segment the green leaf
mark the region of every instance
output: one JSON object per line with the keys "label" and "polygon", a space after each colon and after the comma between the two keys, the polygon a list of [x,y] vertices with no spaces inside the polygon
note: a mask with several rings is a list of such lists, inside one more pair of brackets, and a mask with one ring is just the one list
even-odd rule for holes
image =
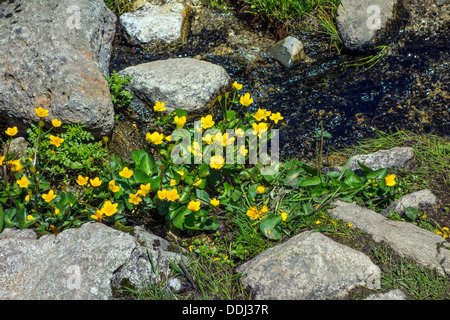
{"label": "green leaf", "polygon": [[141,150],[136,150],[134,151],[133,151],[130,157],[134,162],[136,167],[140,165],[142,157],[146,154],[148,154],[145,151]]}
{"label": "green leaf", "polygon": [[364,184],[363,183],[359,176],[353,173],[354,174],[352,174],[348,176],[344,179],[344,183],[351,187],[352,188],[357,188]]}
{"label": "green leaf", "polygon": [[373,169],[370,168],[364,165],[362,162],[358,162],[358,164],[362,170],[362,171],[366,173],[370,173],[373,172]]}
{"label": "green leaf", "polygon": [[235,200],[235,202],[239,200],[239,198],[240,200],[242,196],[242,192],[236,189],[235,189],[233,193],[232,194],[232,198],[234,202]]}
{"label": "green leaf", "polygon": [[231,119],[236,115],[236,112],[232,110],[228,110],[226,113],[226,118],[230,120]]}
{"label": "green leaf", "polygon": [[268,215],[268,217],[267,217],[260,222],[260,229],[263,234],[268,238],[273,240],[277,240],[281,238],[281,232],[276,229],[277,225],[282,222],[282,220],[281,216],[277,215]]}
{"label": "green leaf", "polygon": [[316,176],[316,177],[309,178],[304,180],[300,183],[300,187],[306,187],[315,186],[322,183],[320,178]]}
{"label": "green leaf", "polygon": [[383,168],[381,169],[379,169],[370,173],[365,177],[368,179],[381,179],[385,178],[388,172],[387,169]]}
{"label": "green leaf", "polygon": [[211,199],[210,198],[209,194],[205,191],[200,189],[196,189],[195,191],[196,195],[197,198],[209,204]]}
{"label": "green leaf", "polygon": [[148,175],[152,175],[157,172],[156,169],[156,165],[154,160],[152,156],[147,153],[145,153],[142,157],[139,165],[139,169],[146,173]]}

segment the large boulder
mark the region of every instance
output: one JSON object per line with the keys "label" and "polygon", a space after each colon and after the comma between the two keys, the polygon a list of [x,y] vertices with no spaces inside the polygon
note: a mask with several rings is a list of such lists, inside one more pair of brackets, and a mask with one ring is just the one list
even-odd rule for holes
{"label": "large boulder", "polygon": [[156,101],[163,102],[168,113],[176,109],[183,109],[188,111],[189,113],[198,115],[210,109],[216,101],[217,96],[223,93],[231,85],[231,78],[223,67],[208,62],[190,58],[176,58],[174,59],[160,60],[129,67],[119,72],[120,75],[132,77],[129,87],[135,98],[144,102],[148,106],[152,108]]}
{"label": "large boulder", "polygon": [[31,1],[7,1],[0,4],[0,125],[17,126],[22,135],[31,123],[39,121],[34,108],[42,107],[49,110],[49,116],[43,120],[48,123],[56,117],[65,124],[76,123],[86,124],[89,131],[93,132],[96,136],[109,135],[113,129],[114,112],[108,85],[103,75],[108,72],[109,62],[115,30],[116,17],[105,5],[102,0],[43,0],[38,3]]}
{"label": "large boulder", "polygon": [[339,34],[346,48],[352,51],[357,51],[361,52],[373,48],[379,41],[385,37],[384,33],[397,24],[400,17],[403,11],[402,0],[342,0],[337,12],[336,22]]}
{"label": "large boulder", "polygon": [[[161,276],[166,277],[170,274],[169,260],[173,261],[185,259],[180,253],[171,252],[167,241],[136,227],[133,235],[109,227],[100,223],[91,222],[83,224],[80,228],[66,230],[57,235],[45,235],[39,238],[33,230],[5,229],[0,235],[0,300],[10,299],[15,300],[48,300],[105,300],[113,298],[113,287],[120,288],[123,279],[141,289],[145,285],[149,285],[149,281],[159,281]],[[150,257],[157,269],[154,274]]]}
{"label": "large boulder", "polygon": [[255,299],[260,300],[276,299],[281,300],[321,300],[344,297],[351,289],[360,286],[370,289],[380,289],[381,270],[364,254],[334,241],[318,232],[303,232],[287,241],[268,249],[249,261],[238,267],[237,271],[245,275],[241,280],[243,285],[253,292]]}

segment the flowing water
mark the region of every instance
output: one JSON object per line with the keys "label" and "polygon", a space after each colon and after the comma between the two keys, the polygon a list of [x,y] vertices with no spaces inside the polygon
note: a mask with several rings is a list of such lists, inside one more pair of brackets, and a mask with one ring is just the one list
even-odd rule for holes
{"label": "flowing water", "polygon": [[111,70],[120,70],[132,65],[162,59],[181,57],[195,57],[201,54],[203,59],[224,67],[234,81],[244,84],[244,90],[251,93],[254,98],[254,103],[251,111],[262,108],[281,113],[284,117],[280,132],[280,149],[283,156],[294,156],[302,158],[310,158],[315,151],[316,142],[315,133],[323,122],[324,129],[333,136],[326,145],[336,148],[352,145],[359,139],[375,136],[377,130],[394,133],[397,129],[406,129],[423,133],[432,133],[448,137],[450,133],[449,99],[448,26],[429,36],[415,36],[400,34],[398,41],[387,48],[386,53],[378,63],[365,72],[363,67],[353,67],[348,65],[359,57],[344,54],[340,55],[323,45],[323,39],[293,34],[305,43],[307,54],[313,62],[302,63],[290,68],[285,68],[268,57],[253,66],[226,55],[208,53],[207,48],[212,44],[216,44],[226,40],[225,33],[204,33],[200,36],[190,37],[186,45],[174,51],[154,54],[142,54],[139,49],[127,47],[120,44],[115,45],[111,66]]}

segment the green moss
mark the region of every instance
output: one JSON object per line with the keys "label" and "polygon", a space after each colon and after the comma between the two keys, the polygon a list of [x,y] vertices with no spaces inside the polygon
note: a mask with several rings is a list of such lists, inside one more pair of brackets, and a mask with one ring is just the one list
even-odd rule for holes
{"label": "green moss", "polygon": [[128,227],[124,225],[118,221],[115,221],[114,225],[111,227],[113,228],[120,231],[130,234],[134,236],[135,235],[135,231],[133,227]]}

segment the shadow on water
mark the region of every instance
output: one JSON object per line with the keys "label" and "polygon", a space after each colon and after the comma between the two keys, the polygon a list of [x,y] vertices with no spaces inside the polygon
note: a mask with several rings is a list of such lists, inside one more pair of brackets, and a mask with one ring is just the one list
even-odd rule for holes
{"label": "shadow on water", "polygon": [[281,113],[285,119],[280,131],[280,149],[283,156],[294,156],[302,158],[312,158],[315,148],[315,132],[323,121],[324,129],[333,135],[327,146],[338,148],[354,144],[357,140],[375,136],[376,131],[395,132],[398,128],[423,133],[432,133],[447,137],[450,133],[450,127],[448,97],[449,75],[447,30],[442,30],[429,38],[423,37],[412,38],[406,35],[397,45],[389,47],[388,53],[378,63],[366,72],[360,67],[351,67],[347,65],[359,57],[347,55],[330,54],[327,50],[320,50],[318,43],[308,39],[306,45],[306,53],[314,62],[302,63],[288,69],[268,57],[254,65],[242,63],[228,56],[207,53],[209,43],[225,42],[225,35],[217,34],[204,34],[201,39],[189,40],[186,46],[171,53],[145,55],[139,53],[139,49],[116,45],[112,56],[111,70],[121,70],[131,65],[163,59],[179,57],[194,57],[200,54],[206,60],[224,67],[232,79],[244,84],[244,90],[251,93],[255,102],[250,111],[262,108]]}

